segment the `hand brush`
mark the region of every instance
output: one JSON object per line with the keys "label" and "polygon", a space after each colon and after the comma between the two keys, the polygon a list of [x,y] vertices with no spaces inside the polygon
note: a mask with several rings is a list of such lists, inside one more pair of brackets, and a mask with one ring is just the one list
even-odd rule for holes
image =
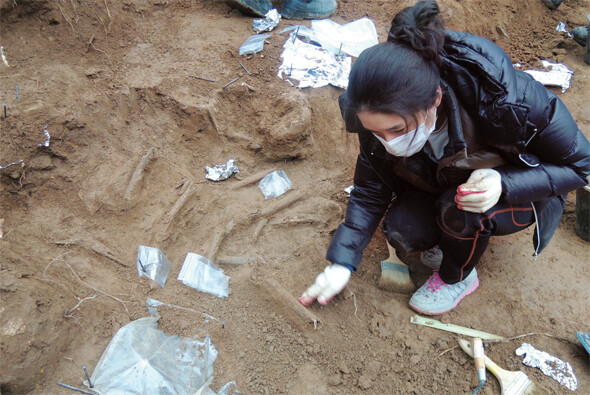
{"label": "hand brush", "polygon": [[[493,373],[499,381],[501,388],[501,395],[521,395],[534,393],[535,387],[526,374],[520,371],[508,371],[501,368],[486,356],[485,357],[485,367]],[[473,358],[473,350],[470,342],[459,338],[458,342],[462,349]]]}
{"label": "hand brush", "polygon": [[387,260],[381,262],[381,276],[378,284],[379,288],[397,293],[403,293],[405,294],[412,293],[416,288],[410,277],[408,266],[399,260],[396,255],[395,249],[388,243],[387,244],[389,252],[389,256]]}

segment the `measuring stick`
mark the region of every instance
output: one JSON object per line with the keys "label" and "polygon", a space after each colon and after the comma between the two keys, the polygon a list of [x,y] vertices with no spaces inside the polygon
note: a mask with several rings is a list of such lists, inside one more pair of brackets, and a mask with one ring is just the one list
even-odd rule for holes
{"label": "measuring stick", "polygon": [[446,331],[464,335],[485,340],[507,340],[504,337],[469,328],[464,327],[452,324],[446,324],[441,322],[434,319],[422,317],[417,315],[411,317],[410,322],[415,324],[420,325],[426,326]]}

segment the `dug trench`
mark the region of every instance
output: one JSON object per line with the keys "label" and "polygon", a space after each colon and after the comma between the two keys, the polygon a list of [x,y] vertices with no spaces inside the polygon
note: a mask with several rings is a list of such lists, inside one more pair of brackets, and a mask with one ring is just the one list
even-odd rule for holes
{"label": "dug trench", "polygon": [[[209,334],[219,353],[212,385],[214,391],[233,379],[244,393],[466,393],[477,385],[472,360],[457,347],[456,335],[410,324],[409,296],[378,290],[379,262],[388,256],[384,239],[377,231],[348,287],[327,306],[314,305],[307,310],[318,320],[317,327],[291,304],[328,263],[324,258],[328,242],[344,215],[358,148],[354,137],[345,134],[336,99],[343,91],[333,87],[299,90],[276,76],[285,35],[273,34],[262,53],[240,58],[236,50],[250,33],[252,21],[221,1],[176,3],[136,1],[84,3],[59,0],[51,2],[2,2],[2,44],[11,67],[0,69],[2,103],[8,103],[8,117],[2,117],[1,165],[24,160],[1,170],[0,218],[5,219],[0,243],[1,353],[1,392],[6,393],[69,393],[55,384],[59,381],[81,386],[83,363],[92,370],[118,328],[147,314],[147,297],[194,310],[160,308],[159,328],[171,335],[190,336]],[[441,320],[507,336],[544,332],[555,336],[533,335],[506,343],[488,344],[486,351],[500,366],[510,370],[525,369],[514,351],[524,340],[573,364],[582,393],[590,388],[586,353],[576,342],[575,331],[588,329],[590,288],[584,275],[589,246],[574,233],[575,214],[571,195],[562,223],[549,248],[535,261],[531,256],[532,230],[494,240],[479,266],[481,288]],[[483,34],[504,46],[515,59],[533,66],[540,56],[567,63],[575,72],[571,89],[561,95],[587,136],[590,125],[588,67],[582,61],[583,49],[546,27],[561,19],[580,24],[589,10],[584,2],[571,0],[552,13],[539,0],[520,3],[497,1],[442,2],[452,28]],[[188,251],[213,258],[256,257],[244,265],[220,265],[230,278],[230,297],[223,299],[191,289],[176,279]],[[341,2],[333,19],[341,24],[368,15],[376,24],[381,38],[394,13],[413,2]],[[158,247],[174,264],[164,289],[137,274],[136,261],[138,245]],[[279,198],[266,200],[251,177],[275,170],[285,170],[295,188]],[[206,180],[204,167],[222,163],[234,158],[241,172],[222,182]],[[550,394],[565,390],[538,370],[527,369],[527,374]],[[424,281],[425,271],[409,256],[415,282]],[[499,393],[499,384],[491,379],[483,393]],[[17,102],[13,88],[18,83],[21,91]],[[52,136],[47,147],[44,129]],[[192,79],[188,74],[216,80]],[[208,321],[201,312],[217,318]],[[487,15],[487,23],[475,15]]]}

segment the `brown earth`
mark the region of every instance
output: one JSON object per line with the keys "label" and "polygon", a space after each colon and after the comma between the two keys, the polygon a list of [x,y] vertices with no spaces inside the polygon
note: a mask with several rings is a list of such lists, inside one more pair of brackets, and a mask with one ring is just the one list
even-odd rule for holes
{"label": "brown earth", "polygon": [[[159,327],[171,335],[192,336],[206,329],[219,352],[212,389],[234,379],[243,393],[342,394],[467,393],[477,385],[472,361],[456,345],[457,335],[411,324],[407,296],[378,290],[379,262],[388,256],[383,235],[377,232],[347,289],[328,306],[313,305],[309,310],[321,320],[317,329],[300,318],[284,300],[275,298],[268,277],[280,283],[295,299],[325,266],[324,252],[348,202],[343,189],[351,184],[357,148],[355,140],[345,135],[336,100],[343,91],[332,87],[298,90],[276,76],[285,36],[274,33],[260,54],[240,58],[238,48],[252,32],[252,20],[221,1],[75,0],[33,1],[1,1],[1,42],[10,67],[0,64],[1,103],[6,103],[8,117],[1,116],[0,166],[23,159],[22,163],[1,170],[0,217],[5,220],[0,245],[1,347],[0,390],[4,393],[71,393],[55,384],[59,381],[81,386],[83,363],[92,371],[110,340],[120,327],[147,314],[146,297],[212,314],[220,320],[206,322],[200,314],[162,308]],[[525,341],[572,364],[578,376],[580,393],[590,393],[589,357],[576,339],[576,331],[590,331],[589,244],[575,235],[574,193],[551,245],[535,261],[532,257],[532,229],[513,236],[495,238],[479,266],[481,287],[441,320],[506,336],[539,333],[505,343],[487,343],[487,355],[508,370],[524,370],[545,393],[567,393],[566,389],[536,369],[525,367],[513,351]],[[554,29],[560,20],[570,28],[585,25],[590,6],[589,0],[568,0],[552,12],[539,0],[441,0],[448,27],[483,35],[505,48],[514,61],[536,67],[543,58],[566,63],[575,72],[570,90],[560,94],[587,137],[590,133],[590,67],[583,62],[583,48]],[[230,279],[230,297],[223,299],[191,289],[176,279],[187,251],[208,256],[213,241],[227,229],[217,256],[256,256],[258,262],[240,266],[222,266]],[[341,1],[332,19],[341,24],[366,16],[375,21],[382,42],[393,15],[414,1]],[[174,264],[164,289],[137,275],[135,265],[138,244],[159,247]],[[256,185],[232,189],[239,179],[272,168],[286,170],[296,189],[275,200],[265,200]],[[235,157],[241,173],[219,184],[205,179],[204,166],[225,163]],[[256,241],[252,235],[268,210],[298,192],[302,199],[269,216]],[[139,161],[153,148],[138,184],[128,186]],[[490,379],[483,394],[499,393],[498,381]],[[45,128],[52,134],[49,148],[41,147]],[[188,198],[174,216],[172,208],[184,193]],[[424,281],[425,274],[413,265],[415,281]],[[211,79],[214,83],[187,77],[187,73]],[[282,20],[280,28],[300,22]],[[223,89],[236,76],[239,80]]]}

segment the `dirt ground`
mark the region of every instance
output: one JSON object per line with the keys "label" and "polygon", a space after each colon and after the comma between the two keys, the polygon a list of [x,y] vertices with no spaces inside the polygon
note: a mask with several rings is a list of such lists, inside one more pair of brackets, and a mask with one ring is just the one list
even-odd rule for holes
{"label": "dirt ground", "polygon": [[[91,374],[109,341],[120,327],[147,314],[147,297],[196,311],[162,308],[159,325],[168,335],[193,336],[207,330],[219,352],[212,390],[234,379],[242,393],[337,394],[455,394],[468,393],[478,384],[471,359],[456,346],[458,335],[410,324],[409,296],[378,289],[379,262],[388,256],[383,235],[377,231],[347,289],[328,306],[312,305],[309,310],[319,318],[318,328],[300,318],[287,302],[276,297],[266,278],[280,283],[295,299],[326,265],[324,254],[332,234],[343,217],[358,148],[354,137],[346,137],[336,100],[343,90],[332,87],[298,90],[276,76],[285,36],[274,32],[261,54],[239,57],[238,48],[252,32],[252,20],[222,1],[82,0],[24,1],[1,1],[1,44],[10,67],[0,64],[0,95],[8,116],[1,115],[0,165],[23,160],[0,171],[0,216],[4,221],[0,250],[1,373],[0,393],[72,393],[57,385],[58,381],[81,387],[85,363]],[[589,244],[575,234],[575,194],[571,194],[563,220],[549,247],[535,260],[532,256],[532,230],[494,239],[479,266],[480,288],[440,320],[506,336],[538,333],[503,343],[486,343],[488,356],[506,370],[524,370],[544,393],[568,393],[567,389],[535,369],[526,367],[514,352],[524,341],[573,364],[579,383],[578,393],[590,393],[589,357],[576,338],[576,331],[590,332]],[[539,0],[439,0],[449,28],[471,32],[492,39],[526,67],[539,66],[542,58],[564,63],[575,72],[570,90],[560,94],[587,137],[590,133],[590,67],[583,62],[583,48],[554,29],[561,20],[570,28],[585,25],[590,6],[589,0],[567,0],[553,12]],[[208,256],[214,251],[218,257],[235,256],[257,257],[257,262],[239,266],[220,265],[230,277],[230,297],[222,299],[185,286],[176,279],[188,251]],[[332,19],[341,24],[367,16],[375,22],[382,42],[393,15],[414,1],[341,1]],[[174,264],[164,289],[136,273],[137,246],[157,246]],[[295,188],[277,199],[265,200],[256,184],[237,188],[240,179],[271,169],[285,169]],[[234,157],[241,173],[221,183],[206,180],[204,167],[223,163]],[[414,279],[419,285],[427,276],[410,255]],[[497,394],[501,387],[491,377],[482,393]],[[298,193],[300,198],[287,207],[267,213]],[[137,183],[130,181],[137,168],[144,168]],[[282,20],[278,30],[289,25],[308,22]],[[45,129],[51,136],[49,147],[42,147]],[[200,311],[218,318],[206,322]],[[191,78],[190,73],[216,82]],[[238,75],[239,81],[222,88]]]}

